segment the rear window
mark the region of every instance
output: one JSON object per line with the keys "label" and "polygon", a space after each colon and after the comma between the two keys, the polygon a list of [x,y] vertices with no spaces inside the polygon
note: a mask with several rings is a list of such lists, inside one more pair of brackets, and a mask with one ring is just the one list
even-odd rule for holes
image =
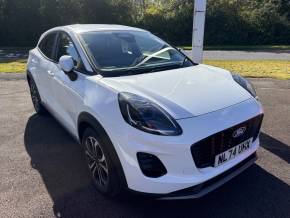
{"label": "rear window", "polygon": [[41,51],[47,58],[52,59],[53,59],[54,55],[53,53],[55,42],[56,37],[57,33],[51,33],[49,34],[43,38],[39,45],[39,48]]}

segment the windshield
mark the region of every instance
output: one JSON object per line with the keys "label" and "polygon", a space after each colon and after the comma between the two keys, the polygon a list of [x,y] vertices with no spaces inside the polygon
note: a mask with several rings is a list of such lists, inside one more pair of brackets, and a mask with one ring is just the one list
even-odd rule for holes
{"label": "windshield", "polygon": [[121,75],[125,72],[141,72],[139,73],[158,71],[158,69],[163,70],[170,68],[192,66],[193,64],[186,56],[160,39],[149,32],[141,31],[100,31],[98,32],[89,32],[81,34],[81,39],[86,51],[91,58],[98,70],[102,71],[102,74],[108,74],[112,73]]}

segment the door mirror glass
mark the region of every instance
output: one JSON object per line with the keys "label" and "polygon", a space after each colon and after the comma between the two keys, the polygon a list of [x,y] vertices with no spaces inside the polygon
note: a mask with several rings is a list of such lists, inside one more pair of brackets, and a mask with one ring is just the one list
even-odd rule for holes
{"label": "door mirror glass", "polygon": [[61,68],[65,73],[69,73],[73,70],[74,66],[74,62],[72,57],[67,55],[63,55],[65,56],[61,56],[59,60],[59,64]]}

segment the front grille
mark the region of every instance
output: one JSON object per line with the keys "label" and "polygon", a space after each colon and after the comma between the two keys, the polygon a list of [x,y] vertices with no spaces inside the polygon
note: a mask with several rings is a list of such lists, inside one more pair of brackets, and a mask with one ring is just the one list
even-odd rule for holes
{"label": "front grille", "polygon": [[[191,146],[191,152],[195,163],[198,168],[203,168],[211,166],[214,166],[215,156],[231,148],[252,137],[254,142],[258,136],[263,118],[263,114],[258,116],[253,118],[232,127],[212,135],[196,143]],[[246,127],[246,131],[240,136],[235,138],[232,136],[235,131],[242,127]]]}

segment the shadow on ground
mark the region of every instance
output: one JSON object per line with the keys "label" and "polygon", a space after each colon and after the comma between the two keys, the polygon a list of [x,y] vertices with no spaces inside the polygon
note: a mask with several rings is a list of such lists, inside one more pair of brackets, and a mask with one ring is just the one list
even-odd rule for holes
{"label": "shadow on ground", "polygon": [[261,133],[260,136],[261,146],[272,153],[279,157],[285,161],[289,164],[290,164],[290,145],[286,145],[286,144],[264,133]]}
{"label": "shadow on ground", "polygon": [[[217,190],[202,198],[197,200],[175,201],[159,201],[131,196],[120,199],[108,199],[97,193],[94,189],[87,170],[81,148],[59,124],[52,117],[43,117],[36,115],[32,115],[29,119],[26,126],[24,138],[26,149],[31,158],[31,163],[32,167],[38,170],[54,203],[53,209],[56,216],[61,217],[194,217],[287,217],[290,213],[290,187],[279,179],[273,176],[257,165],[253,166],[243,173]],[[280,156],[285,158],[284,154],[277,151],[270,146],[285,148],[282,143],[265,134],[262,134],[262,143],[267,145],[266,149]]]}

